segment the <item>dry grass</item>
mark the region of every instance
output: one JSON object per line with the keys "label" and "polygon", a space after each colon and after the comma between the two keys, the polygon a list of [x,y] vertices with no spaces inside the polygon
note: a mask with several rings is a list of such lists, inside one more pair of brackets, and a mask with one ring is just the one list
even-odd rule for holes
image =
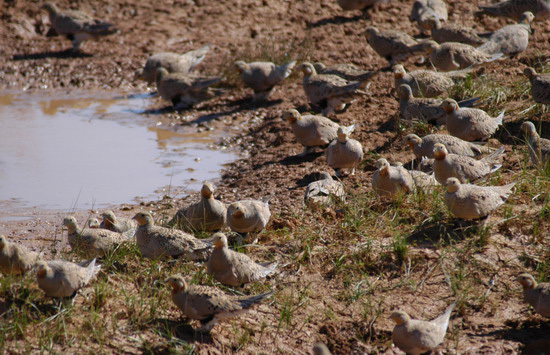
{"label": "dry grass", "polygon": [[[458,301],[455,316],[461,320],[449,331],[445,344],[450,352],[465,352],[465,340],[474,331],[485,334],[508,327],[493,318],[501,307],[513,307],[516,312],[521,304],[520,287],[512,278],[521,271],[530,271],[538,281],[550,281],[550,169],[537,170],[528,165],[521,137],[505,128],[507,139],[513,143],[508,165],[482,184],[499,185],[516,181],[516,193],[489,220],[486,226],[460,224],[452,218],[443,201],[444,189],[435,189],[433,193],[404,195],[392,201],[379,199],[366,183],[346,187],[350,193],[346,201],[318,213],[296,207],[291,212],[273,216],[274,220],[292,221],[288,225],[271,227],[262,233],[260,246],[238,249],[262,261],[278,259],[281,272],[276,278],[235,289],[222,286],[207,275],[203,264],[173,260],[157,261],[142,258],[136,245],[122,245],[102,261],[102,270],[97,279],[80,293],[73,304],[65,304],[46,298],[37,287],[31,274],[23,278],[0,277],[0,352],[98,352],[190,353],[199,352],[205,343],[229,352],[259,353],[269,351],[289,352],[291,347],[305,351],[310,343],[318,339],[326,342],[335,353],[391,351],[391,323],[385,318],[392,309],[407,307],[416,311],[416,316],[430,318],[435,304],[441,309],[454,300]],[[231,294],[255,294],[275,289],[275,297],[243,320],[230,321],[216,327],[210,336],[193,333],[194,323],[182,318],[172,303],[165,278],[180,272],[192,283],[219,287]],[[523,112],[521,118],[536,117],[548,109],[527,102],[529,84],[523,79],[502,85],[490,74],[467,78],[456,85],[449,95],[458,99],[481,96],[482,108],[495,115],[512,103],[511,116]],[[311,57],[314,44],[307,34],[302,40],[286,41],[267,37],[231,53],[222,71],[228,85],[239,86],[240,81],[233,66],[235,60],[255,61],[266,60],[279,64],[292,60],[302,61]],[[420,135],[432,133],[434,128],[423,122],[411,126],[397,126],[398,135],[414,132]],[[159,223],[166,223],[174,209],[168,200],[154,205]],[[517,328],[528,328],[530,320],[539,317],[522,312],[514,319]],[[542,58],[535,58],[529,64],[544,72],[550,68]],[[372,166],[379,153],[369,153],[364,165]],[[74,255],[61,253],[55,256],[74,260]]]}

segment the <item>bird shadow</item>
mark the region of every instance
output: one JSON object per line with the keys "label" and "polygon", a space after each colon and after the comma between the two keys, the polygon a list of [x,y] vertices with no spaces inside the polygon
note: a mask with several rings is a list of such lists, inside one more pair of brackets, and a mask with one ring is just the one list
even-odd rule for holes
{"label": "bird shadow", "polygon": [[117,100],[122,100],[127,99],[125,100],[137,99],[141,99],[152,98],[158,96],[158,91],[153,91],[155,92],[138,93],[126,95],[122,95],[116,96],[112,99]]}
{"label": "bird shadow", "polygon": [[286,157],[280,160],[279,163],[286,166],[295,165],[297,165],[306,162],[312,162],[314,161],[318,158],[323,155],[324,151],[316,151],[318,152],[313,152],[309,153],[305,156],[300,156],[300,154],[298,154],[291,156]]}
{"label": "bird shadow", "polygon": [[236,106],[242,110],[251,110],[261,108],[268,108],[279,104],[283,102],[283,99],[270,100],[266,100],[254,101],[252,97],[248,97],[240,98],[241,99],[230,100],[225,103],[225,106]]}
{"label": "bird shadow", "polygon": [[160,108],[155,108],[142,110],[138,110],[132,111],[133,113],[151,115],[162,115],[170,113],[181,112],[188,110],[186,109],[180,108],[180,109],[173,107],[175,106],[169,105],[171,106],[167,106]]}
{"label": "bird shadow", "polygon": [[[23,288],[20,293],[17,297],[13,297],[4,293],[4,299],[0,303],[0,316],[2,315],[10,309],[12,305],[19,309],[29,304],[29,291]],[[63,306],[60,306],[60,302],[51,301],[53,302],[32,301],[33,308],[34,310],[33,315],[37,317],[49,317],[59,313]]]}
{"label": "bird shadow", "polygon": [[431,221],[425,222],[418,226],[410,235],[406,237],[407,242],[418,247],[434,247],[440,244],[447,245],[453,242],[457,242],[476,234],[479,230],[480,224],[480,220],[475,220],[467,221],[459,219],[452,219],[448,221]]}
{"label": "bird shadow", "polygon": [[171,339],[175,337],[186,342],[197,342],[205,344],[214,344],[213,339],[210,332],[201,332],[196,330],[188,323],[162,318],[158,318],[151,321],[152,325],[156,328],[159,334],[167,339]]}
{"label": "bird shadow", "polygon": [[377,131],[381,133],[388,132],[388,131],[395,132],[398,125],[398,117],[394,116],[390,116],[388,120],[384,122],[378,127]]}
{"label": "bird shadow", "polygon": [[[525,121],[523,120],[506,121],[503,124],[495,134],[494,138],[498,139],[502,144],[514,145],[526,145],[526,140],[524,134],[521,130],[521,124]],[[542,138],[546,138],[550,137],[550,122],[541,120],[540,121],[530,120],[535,126],[537,130]]]}
{"label": "bird shadow", "polygon": [[550,348],[550,322],[539,319],[526,321],[516,320],[509,320],[505,322],[507,328],[484,333],[478,333],[477,337],[495,337],[500,339],[504,339],[522,343],[524,347],[521,354],[542,354]]}
{"label": "bird shadow", "polygon": [[360,14],[362,15],[358,15],[351,17],[346,17],[338,15],[333,17],[321,19],[317,21],[312,23],[308,23],[307,26],[308,29],[320,27],[331,24],[337,25],[338,24],[344,24],[358,21],[362,19],[370,19],[369,15]]}
{"label": "bird shadow", "polygon": [[[237,113],[245,111],[249,111],[254,110],[261,108],[266,108],[274,106],[279,104],[284,101],[281,99],[273,100],[257,101],[253,101],[252,98],[245,98],[241,99],[233,100],[228,102],[222,106],[229,107],[233,107],[232,109],[210,113],[205,114],[183,124],[197,124],[209,122],[227,116]],[[202,107],[197,109],[197,111],[216,111],[219,105],[217,107],[206,105]]]}
{"label": "bird shadow", "polygon": [[94,56],[88,53],[82,52],[75,52],[69,49],[62,51],[49,51],[37,53],[25,54],[15,54],[12,59],[16,61],[25,60],[34,60],[52,58],[64,59],[73,58],[86,58]]}
{"label": "bird shadow", "polygon": [[[268,108],[279,104],[283,102],[283,99],[260,101],[254,101],[250,98],[245,98],[229,101],[222,105],[210,105],[206,104],[200,107],[194,107],[178,108],[171,105],[158,109],[150,109],[139,111],[140,114],[155,115],[161,115],[175,112],[180,113],[194,109],[198,112],[205,111],[210,111],[191,120],[182,123],[182,125],[189,125],[206,123],[237,113],[244,111],[255,110],[259,108]],[[221,107],[225,107],[225,110],[220,110]],[[216,112],[210,114],[211,110]]]}
{"label": "bird shadow", "polygon": [[545,64],[547,64],[548,60],[548,56],[546,55],[536,55],[534,56],[524,57],[520,59],[519,58],[519,62],[525,65],[533,68],[538,71],[542,70],[543,69]]}
{"label": "bird shadow", "polygon": [[314,173],[309,173],[307,174],[303,177],[297,180],[296,181],[296,188],[299,188],[307,186],[311,183],[317,181],[321,178],[321,176],[320,172],[312,172]]}

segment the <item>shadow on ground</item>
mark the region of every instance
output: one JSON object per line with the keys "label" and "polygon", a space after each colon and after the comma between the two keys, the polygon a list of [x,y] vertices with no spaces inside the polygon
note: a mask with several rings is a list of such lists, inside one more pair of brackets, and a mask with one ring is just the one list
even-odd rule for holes
{"label": "shadow on ground", "polygon": [[439,244],[446,244],[463,240],[478,233],[482,227],[480,220],[466,221],[459,219],[451,219],[453,220],[446,221],[426,222],[420,225],[406,238],[408,243],[421,247],[433,247]]}
{"label": "shadow on ground", "polygon": [[344,24],[358,21],[362,19],[366,19],[366,20],[370,19],[370,16],[366,16],[362,14],[363,15],[357,15],[352,17],[336,16],[328,18],[321,19],[315,22],[307,24],[307,28],[315,28],[320,27],[331,24]]}
{"label": "shadow on ground", "polygon": [[[311,183],[317,181],[321,179],[321,174],[319,174],[323,171],[318,171],[320,172],[313,172],[308,174],[301,178],[296,181],[296,187],[294,188],[301,188],[307,186]],[[333,179],[338,179],[333,176]]]}
{"label": "shadow on ground", "polygon": [[52,58],[64,59],[73,58],[85,58],[94,56],[88,53],[80,52],[74,52],[69,49],[62,51],[50,51],[37,53],[25,54],[15,54],[12,59],[16,61],[25,60],[34,60]]}
{"label": "shadow on ground", "polygon": [[[254,102],[251,98],[246,98],[226,102],[225,104],[212,106],[207,103],[200,107],[195,107],[196,111],[216,111],[213,113],[208,113],[199,116],[189,121],[183,122],[182,125],[202,124],[241,112],[255,110],[259,108],[268,108],[279,104],[283,102],[283,99]],[[177,108],[171,105],[158,109],[149,109],[137,112],[135,113],[150,115],[160,115],[177,112],[178,113],[182,113],[190,109],[190,107],[186,108]]]}
{"label": "shadow on ground", "polygon": [[306,162],[312,162],[324,154],[324,151],[316,151],[318,152],[313,152],[309,153],[305,156],[300,156],[300,154],[298,154],[291,156],[286,157],[277,162],[285,166],[296,165]]}
{"label": "shadow on ground", "polygon": [[[526,145],[526,140],[524,134],[520,128],[521,124],[526,120],[520,119],[522,120],[517,120],[505,122],[503,124],[495,134],[494,138],[498,139],[502,144],[517,145]],[[535,126],[541,137],[546,138],[550,138],[550,122],[541,120],[530,120]],[[504,119],[506,121],[506,115]]]}
{"label": "shadow on ground", "polygon": [[152,326],[155,327],[160,335],[168,339],[175,337],[179,339],[188,343],[197,342],[205,344],[213,344],[213,339],[209,332],[201,332],[197,331],[188,323],[167,319],[159,318],[152,321]]}
{"label": "shadow on ground", "polygon": [[534,319],[521,322],[522,321],[510,320],[505,323],[510,328],[498,330],[490,332],[477,334],[481,337],[494,337],[522,343],[524,346],[522,350],[522,354],[527,354],[531,355],[538,354],[548,354],[550,347],[550,322],[539,319]]}

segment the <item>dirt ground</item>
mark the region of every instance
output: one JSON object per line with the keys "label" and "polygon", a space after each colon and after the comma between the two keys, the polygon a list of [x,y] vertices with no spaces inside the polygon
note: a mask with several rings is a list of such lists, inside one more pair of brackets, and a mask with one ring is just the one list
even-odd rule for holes
{"label": "dirt ground", "polygon": [[[419,30],[407,20],[413,1],[391,1],[376,8],[365,18],[358,12],[343,12],[334,1],[235,0],[231,1],[99,1],[59,1],[59,7],[80,9],[118,25],[121,33],[82,45],[85,55],[73,56],[64,51],[71,43],[62,37],[47,37],[49,19],[36,2],[12,1],[0,2],[0,90],[46,90],[79,88],[139,92],[150,90],[143,82],[134,81],[134,73],[150,54],[162,51],[183,52],[209,44],[212,50],[197,70],[208,75],[221,74],[227,79],[223,95],[184,111],[152,115],[152,119],[168,124],[210,127],[229,132],[220,144],[239,150],[243,157],[225,168],[215,196],[225,202],[248,198],[269,198],[273,214],[272,222],[259,242],[283,264],[280,276],[267,282],[279,291],[278,304],[263,305],[244,320],[216,327],[209,339],[180,337],[199,353],[242,352],[250,353],[308,353],[315,341],[324,341],[334,353],[400,353],[391,343],[392,322],[387,318],[392,310],[401,308],[422,320],[434,317],[456,298],[460,301],[442,351],[446,353],[491,354],[538,353],[533,349],[550,349],[550,323],[527,309],[521,298],[520,286],[513,280],[519,272],[530,271],[547,282],[550,278],[550,224],[548,210],[549,181],[537,182],[543,189],[531,195],[527,188],[517,192],[506,212],[516,218],[501,224],[505,214],[502,209],[489,219],[498,225],[490,231],[490,243],[471,250],[469,242],[460,242],[448,260],[439,244],[411,244],[406,262],[401,265],[393,258],[362,276],[354,275],[353,258],[343,260],[344,272],[336,268],[338,253],[357,249],[369,236],[383,252],[392,242],[392,234],[384,224],[378,236],[342,229],[350,209],[332,209],[317,213],[302,209],[303,192],[315,172],[329,169],[321,150],[302,159],[294,156],[302,151],[280,114],[287,109],[309,110],[301,85],[301,74],[297,72],[276,89],[268,104],[259,105],[250,101],[250,90],[241,87],[230,64],[237,59],[291,59],[354,64],[367,69],[381,69],[388,64],[369,47],[363,34],[368,26],[395,28],[418,36]],[[336,117],[341,124],[358,124],[353,137],[361,142],[367,155],[357,175],[344,178],[346,189],[354,198],[371,193],[370,180],[376,158],[382,156],[394,161],[408,162],[414,157],[400,141],[409,131],[397,123],[398,102],[390,93],[394,82],[390,72],[382,72],[372,80],[368,95],[354,103],[350,109]],[[495,96],[483,108],[492,113],[507,109],[506,126],[489,145],[505,144],[507,156],[497,184],[512,182],[524,168],[525,150],[520,140],[519,123],[528,117],[542,127],[542,137],[550,136],[549,113],[521,114],[533,104],[528,93],[510,94],[503,108]],[[521,75],[526,64],[542,66],[548,64],[550,21],[536,22],[528,50],[517,57],[486,64],[484,74],[500,86],[512,88],[527,80]],[[25,245],[33,245],[38,234],[45,244],[62,239],[58,224],[64,212],[36,212],[36,220],[1,223],[11,236],[20,236]],[[137,331],[125,329],[125,320],[101,348],[102,352],[145,352],[143,344],[133,339],[143,337],[153,352],[168,352],[160,335],[150,330]],[[488,17],[473,19],[476,4],[468,1],[448,1],[449,21],[463,23],[483,32],[496,29],[510,21]],[[165,217],[196,198],[192,195],[180,200],[166,199],[116,207],[117,213],[130,216],[143,207]],[[467,272],[462,278],[478,280],[454,290],[449,275],[455,275],[461,264]],[[281,327],[281,299],[292,300],[293,320]],[[410,201],[411,230],[422,229],[419,207]],[[13,340],[4,345],[9,352],[25,352],[21,341]],[[382,213],[395,207],[389,202],[376,202],[370,207]],[[178,320],[177,311],[171,306],[163,315]],[[66,343],[54,348],[58,351],[76,350]],[[249,253],[260,258],[268,253],[252,248]],[[362,291],[352,302],[348,296],[352,289]],[[417,57],[405,62],[406,68],[414,69]],[[168,104],[159,99],[154,109],[162,109]],[[98,350],[98,344],[87,344],[88,351]],[[81,211],[77,215],[83,220],[90,211]],[[307,263],[295,263],[307,253]],[[241,325],[246,331],[246,343],[242,340]],[[303,241],[313,238],[313,246]],[[417,127],[415,133],[428,133]],[[0,206],[9,213],[9,205]]]}

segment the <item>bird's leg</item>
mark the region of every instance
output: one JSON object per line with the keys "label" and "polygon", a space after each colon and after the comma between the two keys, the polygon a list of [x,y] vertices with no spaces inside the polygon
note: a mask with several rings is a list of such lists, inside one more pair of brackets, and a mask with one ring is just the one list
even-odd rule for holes
{"label": "bird's leg", "polygon": [[327,105],[325,109],[323,109],[322,114],[323,116],[327,116],[333,113],[334,113],[334,109],[329,101],[328,103],[327,101]]}
{"label": "bird's leg", "polygon": [[71,52],[75,53],[79,53],[80,51],[80,47],[81,41],[79,39],[75,38],[72,41],[72,45]]}
{"label": "bird's leg", "polygon": [[249,241],[247,241],[249,245],[250,244],[256,244],[258,242],[258,238],[259,239],[257,234],[255,232],[252,237],[251,236]]}
{"label": "bird's leg", "polygon": [[327,100],[327,109],[331,108],[329,109],[332,110],[325,115],[328,115],[334,112],[339,112],[343,111],[346,107],[346,103],[345,100],[338,98],[331,98]]}
{"label": "bird's leg", "polygon": [[206,333],[210,332],[217,322],[217,320],[215,316],[214,318],[207,322],[199,328],[196,330],[199,332]]}
{"label": "bird's leg", "polygon": [[301,157],[305,157],[310,152],[311,148],[312,147],[306,146],[304,146],[304,148],[303,152],[299,153],[297,156],[301,158]]}
{"label": "bird's leg", "polygon": [[355,175],[355,167],[353,167],[351,173],[351,175]]}
{"label": "bird's leg", "polygon": [[268,90],[260,92],[256,92],[253,97],[253,102],[266,101],[273,91],[273,87]]}
{"label": "bird's leg", "polygon": [[244,242],[247,237],[247,233],[239,233],[238,231],[236,239],[236,244],[237,246],[241,246],[245,243]]}

